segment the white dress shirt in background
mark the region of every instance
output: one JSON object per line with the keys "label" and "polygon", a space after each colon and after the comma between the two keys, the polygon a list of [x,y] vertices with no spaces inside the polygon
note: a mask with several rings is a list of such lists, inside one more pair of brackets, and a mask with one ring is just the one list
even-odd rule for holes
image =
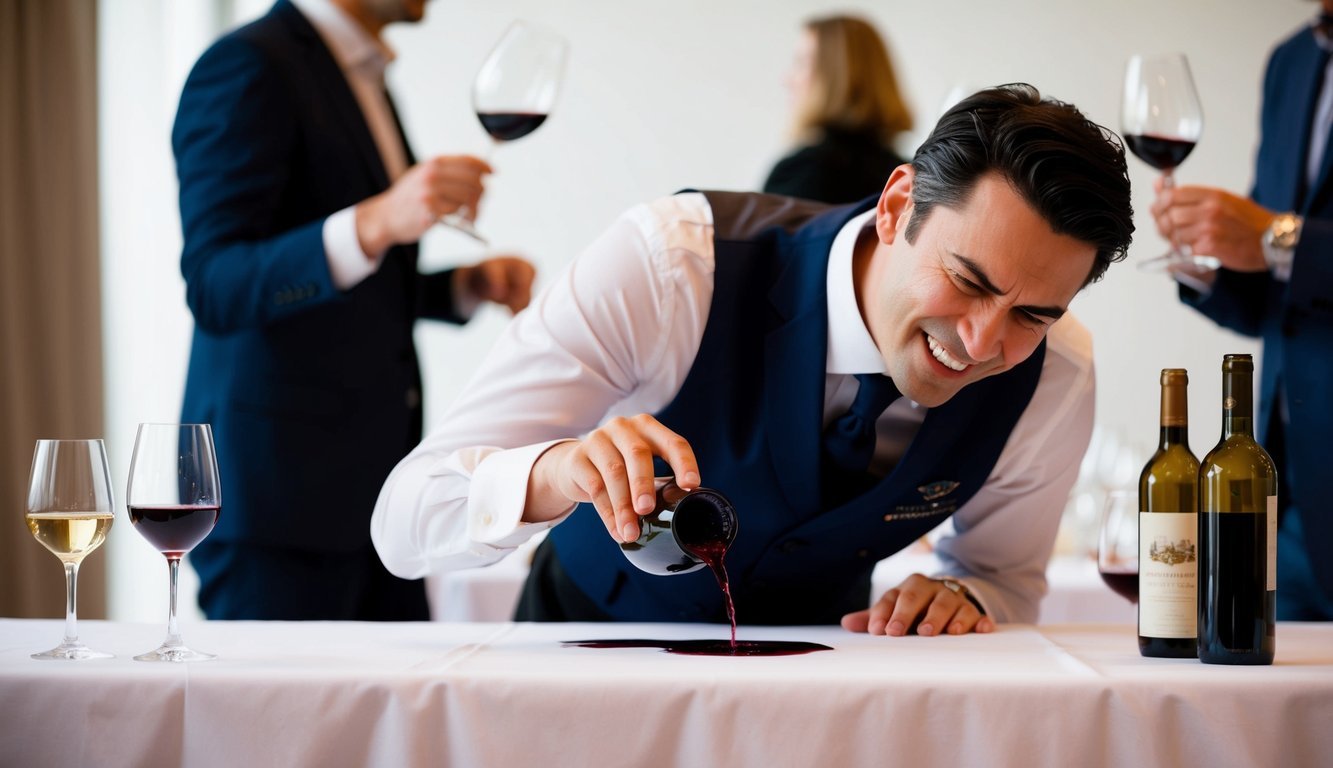
{"label": "white dress shirt in background", "polygon": [[[712,214],[704,196],[691,192],[631,209],[571,264],[509,327],[439,424],[387,479],[372,517],[372,540],[389,571],[405,578],[495,562],[538,532],[559,523],[521,523],[529,475],[536,458],[554,442],[582,435],[612,416],[657,412],[673,400],[694,362],[707,321],[712,296],[714,267]],[[1090,334],[1069,313],[1051,327],[1040,383],[985,484],[952,518],[954,531],[940,540],[936,549],[949,574],[966,582],[996,621],[1033,622],[1046,587],[1045,572],[1061,515],[1091,434],[1095,402]],[[874,219],[871,211],[846,224],[831,248],[828,271],[829,335],[824,423],[842,415],[855,396],[855,373],[884,372],[883,362],[861,318],[852,287],[852,252],[858,233]],[[904,452],[928,410],[902,397],[881,416],[874,468],[887,472]],[[709,467],[700,466],[702,482],[709,484]]]}
{"label": "white dress shirt in background", "polygon": [[[397,180],[408,168],[406,148],[399,132],[386,94],[384,75],[386,67],[396,57],[390,48],[367,33],[352,17],[328,0],[291,0],[317,31],[343,73],[367,123],[390,182]],[[345,292],[378,270],[383,253],[371,258],[362,250],[356,231],[354,205],[327,217],[323,229],[323,240],[333,285]]]}

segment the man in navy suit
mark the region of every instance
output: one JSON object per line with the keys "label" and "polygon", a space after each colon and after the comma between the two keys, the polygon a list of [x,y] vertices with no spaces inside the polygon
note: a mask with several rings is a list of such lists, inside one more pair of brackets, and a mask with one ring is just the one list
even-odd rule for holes
{"label": "man in navy suit", "polygon": [[[654,474],[672,474],[683,489],[708,484],[734,502],[739,528],[725,558],[738,621],[749,624],[835,624],[876,635],[988,633],[999,622],[1035,622],[1058,523],[1092,429],[1094,376],[1089,335],[1066,310],[1076,294],[1124,256],[1133,228],[1124,152],[1117,140],[1070,105],[1043,99],[1034,87],[1018,84],[980,91],[949,109],[910,162],[891,170],[881,195],[839,207],[772,195],[704,191],[677,194],[628,211],[516,320],[440,424],[388,477],[372,519],[372,539],[390,571],[406,577],[493,562],[545,529],[516,616],[526,620],[726,622],[724,595],[707,569],[663,577],[637,570],[620,549],[640,545],[640,517],[654,511]],[[938,542],[942,571],[913,575],[883,595],[871,595],[873,566],[947,520],[954,530]]]}
{"label": "man in navy suit", "polygon": [[421,20],[425,0],[280,0],[264,17],[219,39],[195,64],[181,97],[172,139],[178,172],[184,245],[181,266],[195,326],[181,420],[213,424],[223,485],[224,508],[216,529],[190,556],[201,580],[200,604],[211,619],[428,619],[423,585],[387,574],[369,544],[368,523],[378,488],[395,463],[418,442],[421,432],[421,380],[411,332],[418,318],[464,323],[479,302],[490,299],[517,311],[527,304],[533,269],[523,259],[504,257],[432,275],[417,272],[417,240],[440,217],[464,207],[475,212],[489,167],[478,158],[450,155],[415,162],[384,86],[383,71],[393,55],[380,36],[387,23]]}
{"label": "man in navy suit", "polygon": [[1333,620],[1333,507],[1320,484],[1327,475],[1328,436],[1333,435],[1333,215],[1333,182],[1330,178],[1330,123],[1333,119],[1333,73],[1328,52],[1333,48],[1333,0],[1323,0],[1322,16],[1278,45],[1270,57],[1264,81],[1261,133],[1253,188],[1249,199],[1218,189],[1188,186],[1160,192],[1152,208],[1160,232],[1175,242],[1220,260],[1220,269],[1179,273],[1181,299],[1226,328],[1264,339],[1259,411],[1260,440],[1280,468],[1277,613],[1280,620]]}

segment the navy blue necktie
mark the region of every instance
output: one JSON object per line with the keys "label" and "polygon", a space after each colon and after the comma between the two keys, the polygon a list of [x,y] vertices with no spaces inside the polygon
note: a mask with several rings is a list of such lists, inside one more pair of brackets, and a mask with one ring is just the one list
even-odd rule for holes
{"label": "navy blue necktie", "polygon": [[855,376],[859,384],[857,395],[849,410],[825,428],[823,436],[823,501],[826,510],[843,504],[867,490],[875,481],[867,472],[874,454],[876,439],[876,422],[888,406],[901,395],[890,377],[877,374],[860,374]]}

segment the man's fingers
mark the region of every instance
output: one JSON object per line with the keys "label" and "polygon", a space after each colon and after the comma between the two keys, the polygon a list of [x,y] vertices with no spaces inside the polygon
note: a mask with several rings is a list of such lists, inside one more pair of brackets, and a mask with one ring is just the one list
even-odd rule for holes
{"label": "man's fingers", "polygon": [[643,414],[634,418],[640,431],[650,446],[654,455],[662,457],[672,469],[677,485],[686,490],[691,490],[700,486],[701,480],[696,458],[688,441],[647,414]]}
{"label": "man's fingers", "polygon": [[841,620],[841,626],[845,629],[852,632],[868,632],[870,610],[866,609],[844,615]]}
{"label": "man's fingers", "polygon": [[[631,542],[638,538],[639,524],[631,494],[628,464],[634,462],[642,462],[648,450],[646,446],[622,435],[618,435],[614,423],[610,427],[594,431],[585,442],[585,449],[590,460],[598,471],[612,521],[610,526],[617,532],[620,541]],[[647,463],[651,468],[651,455],[647,456]]]}

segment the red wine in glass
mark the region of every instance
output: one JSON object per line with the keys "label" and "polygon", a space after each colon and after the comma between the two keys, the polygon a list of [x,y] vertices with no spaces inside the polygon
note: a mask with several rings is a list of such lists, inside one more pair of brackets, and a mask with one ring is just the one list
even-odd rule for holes
{"label": "red wine in glass", "polygon": [[211,426],[207,424],[140,424],[135,441],[126,496],[126,505],[133,526],[151,545],[165,556],[169,574],[167,639],[157,649],[134,657],[136,661],[165,662],[203,661],[215,658],[213,654],[196,651],[186,646],[181,638],[177,613],[178,577],[181,558],[212,531],[218,519],[222,501],[221,487]]}
{"label": "red wine in glass", "polygon": [[523,137],[536,130],[547,118],[547,114],[541,113],[511,112],[494,112],[482,113],[478,112],[477,116],[484,129],[497,141],[512,141]]}
{"label": "red wine in glass", "polygon": [[[1153,56],[1132,56],[1127,63],[1122,103],[1121,128],[1128,149],[1147,164],[1163,173],[1163,189],[1169,189],[1174,185],[1173,172],[1186,158],[1202,135],[1203,117],[1201,105],[1186,56],[1177,53]],[[1141,270],[1167,270],[1185,267],[1215,270],[1220,264],[1214,256],[1193,254],[1173,242],[1167,254],[1138,263]]]}
{"label": "red wine in glass", "polygon": [[1196,146],[1197,141],[1147,134],[1127,134],[1125,138],[1126,144],[1132,153],[1147,164],[1161,171],[1169,171],[1180,165]]}
{"label": "red wine in glass", "polygon": [[1137,572],[1113,571],[1100,571],[1100,575],[1105,584],[1116,593],[1133,603],[1137,603],[1138,599],[1139,574]]}
{"label": "red wine in glass", "polygon": [[[472,90],[473,111],[495,144],[516,140],[530,134],[543,124],[553,108],[561,86],[569,45],[558,33],[529,22],[518,20],[510,25],[487,57],[474,79]],[[484,243],[488,242],[473,225],[474,211],[463,208],[440,218],[440,222]]]}
{"label": "red wine in glass", "polygon": [[220,513],[220,507],[215,505],[186,505],[138,506],[130,505],[128,509],[131,522],[139,533],[156,549],[166,555],[180,556],[189,551],[207,536],[215,525]]}

